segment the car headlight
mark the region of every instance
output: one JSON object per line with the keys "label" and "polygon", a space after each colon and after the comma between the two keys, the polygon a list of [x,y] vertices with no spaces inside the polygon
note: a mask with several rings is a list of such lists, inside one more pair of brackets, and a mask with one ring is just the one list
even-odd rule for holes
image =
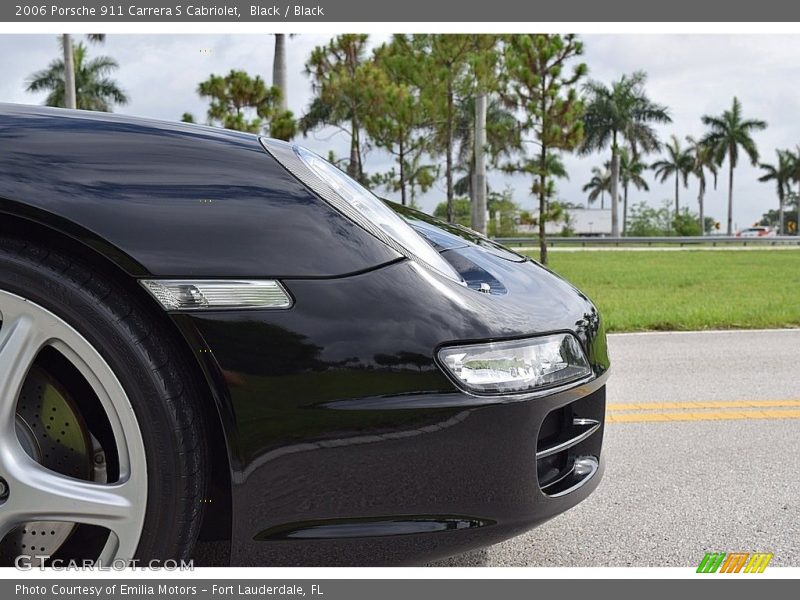
{"label": "car headlight", "polygon": [[589,377],[592,372],[585,355],[577,339],[573,335],[566,333],[517,340],[458,346],[443,347],[438,353],[439,362],[460,386],[472,393],[491,395],[531,392],[557,387]]}
{"label": "car headlight", "polygon": [[455,281],[463,283],[462,279],[449,263],[442,258],[438,252],[407,223],[375,195],[325,159],[303,147],[262,137],[262,143],[268,152],[294,175],[340,212],[404,256],[421,263]]}

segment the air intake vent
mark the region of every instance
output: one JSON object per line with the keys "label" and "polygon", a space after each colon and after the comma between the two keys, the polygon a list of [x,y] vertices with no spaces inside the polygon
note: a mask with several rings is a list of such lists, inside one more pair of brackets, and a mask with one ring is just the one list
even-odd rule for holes
{"label": "air intake vent", "polygon": [[536,454],[538,483],[543,493],[552,497],[559,497],[570,493],[581,487],[594,476],[599,467],[599,456],[602,440],[602,429],[605,406],[604,388],[591,395],[549,413],[542,424],[538,437]]}

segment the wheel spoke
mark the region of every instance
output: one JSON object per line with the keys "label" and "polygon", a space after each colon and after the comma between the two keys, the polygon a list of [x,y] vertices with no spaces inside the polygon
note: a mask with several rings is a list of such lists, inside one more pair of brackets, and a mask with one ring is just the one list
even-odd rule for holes
{"label": "wheel spoke", "polygon": [[24,313],[11,320],[4,314],[3,322],[0,331],[0,430],[6,435],[13,430],[14,416],[17,400],[28,372],[36,357],[45,342],[45,338],[33,317]]}
{"label": "wheel spoke", "polygon": [[114,484],[101,484],[70,478],[45,468],[20,450],[11,450],[6,447],[3,451],[2,464],[11,493],[8,499],[0,508],[0,530],[7,530],[15,525],[32,521],[62,521],[80,523],[107,528],[121,538],[130,535],[134,503],[137,496],[130,481]]}

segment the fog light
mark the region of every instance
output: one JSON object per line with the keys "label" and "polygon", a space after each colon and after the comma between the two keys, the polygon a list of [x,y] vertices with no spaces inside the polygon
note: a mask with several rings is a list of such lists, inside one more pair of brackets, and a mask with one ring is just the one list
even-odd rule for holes
{"label": "fog light", "polygon": [[505,394],[529,392],[557,387],[589,377],[592,371],[577,339],[572,334],[556,334],[546,336],[517,340],[460,346],[446,347],[438,352],[439,361],[459,386],[474,394]]}
{"label": "fog light", "polygon": [[292,300],[279,281],[271,280],[217,280],[195,281],[173,280],[141,280],[142,284],[159,303],[167,310],[197,310],[244,309],[285,309],[292,306]]}

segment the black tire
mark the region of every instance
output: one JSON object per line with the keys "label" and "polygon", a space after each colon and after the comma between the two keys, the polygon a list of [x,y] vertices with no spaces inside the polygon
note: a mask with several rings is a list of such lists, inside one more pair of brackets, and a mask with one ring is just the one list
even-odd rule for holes
{"label": "black tire", "polygon": [[200,397],[185,358],[185,349],[181,348],[164,315],[159,313],[133,288],[109,273],[55,250],[19,239],[0,238],[0,288],[39,304],[71,325],[99,351],[124,387],[139,423],[145,450],[148,478],[147,508],[143,528],[135,558],[140,561],[189,559],[202,521],[203,499],[206,491],[207,467],[204,427],[198,401]]}

